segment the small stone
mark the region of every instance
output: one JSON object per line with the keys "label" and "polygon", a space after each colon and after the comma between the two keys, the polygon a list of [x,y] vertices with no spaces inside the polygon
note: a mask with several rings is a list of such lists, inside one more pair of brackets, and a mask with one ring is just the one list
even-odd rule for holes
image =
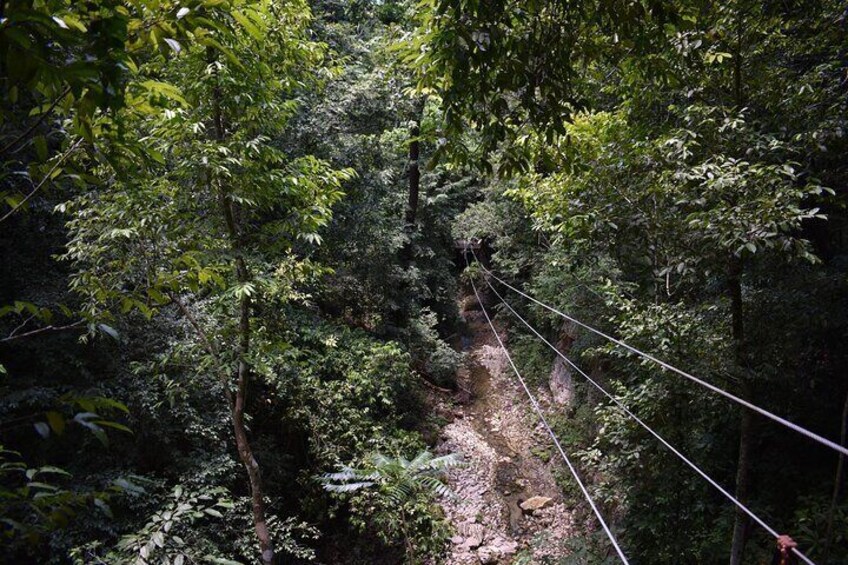
{"label": "small stone", "polygon": [[480,548],[477,553],[479,559],[481,564],[486,565],[497,564],[501,556],[500,552],[495,548],[489,546],[485,546]]}
{"label": "small stone", "polygon": [[502,555],[506,556],[515,554],[517,552],[518,544],[512,541],[506,541],[501,543],[498,547]]}
{"label": "small stone", "polygon": [[462,537],[460,544],[468,550],[474,549],[482,545],[485,534],[485,530],[481,525],[474,523],[465,523],[458,528],[460,535],[455,537]]}
{"label": "small stone", "polygon": [[531,513],[536,510],[542,509],[552,502],[552,498],[540,496],[533,496],[520,504],[520,508],[526,512]]}
{"label": "small stone", "polygon": [[450,538],[451,543],[457,545],[461,544],[464,540],[465,538],[462,537],[457,535]]}

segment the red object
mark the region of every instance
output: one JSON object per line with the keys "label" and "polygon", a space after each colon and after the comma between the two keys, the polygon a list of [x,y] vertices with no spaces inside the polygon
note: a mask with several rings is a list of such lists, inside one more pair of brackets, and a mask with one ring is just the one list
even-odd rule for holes
{"label": "red object", "polygon": [[797,547],[798,544],[788,535],[780,535],[777,539],[777,547],[779,558],[778,565],[790,565],[796,562],[792,553],[792,549]]}

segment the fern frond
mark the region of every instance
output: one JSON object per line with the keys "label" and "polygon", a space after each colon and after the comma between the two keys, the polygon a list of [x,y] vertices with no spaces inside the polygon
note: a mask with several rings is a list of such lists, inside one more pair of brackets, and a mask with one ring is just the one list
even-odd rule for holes
{"label": "fern frond", "polygon": [[409,468],[412,470],[415,470],[426,467],[432,459],[432,455],[429,451],[425,450],[417,455],[409,464]]}
{"label": "fern frond", "polygon": [[459,454],[453,453],[431,459],[426,462],[425,467],[432,470],[443,471],[452,468],[464,465],[465,463]]}
{"label": "fern frond", "polygon": [[374,486],[375,482],[366,481],[361,482],[347,483],[336,484],[328,483],[323,485],[324,490],[329,492],[344,493],[351,492]]}

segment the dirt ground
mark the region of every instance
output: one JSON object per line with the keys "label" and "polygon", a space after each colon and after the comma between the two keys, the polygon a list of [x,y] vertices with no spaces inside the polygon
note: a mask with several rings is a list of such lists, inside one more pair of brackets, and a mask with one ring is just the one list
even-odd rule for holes
{"label": "dirt ground", "polygon": [[[467,330],[457,344],[466,354],[466,363],[457,376],[460,391],[455,398],[441,400],[439,409],[453,420],[442,429],[439,451],[459,453],[467,464],[450,472],[448,482],[455,496],[444,500],[442,504],[447,517],[456,532],[445,565],[460,565],[490,563],[554,563],[568,554],[562,542],[576,533],[575,517],[563,499],[561,489],[556,485],[553,473],[562,466],[556,461],[546,462],[535,454],[550,447],[551,441],[532,411],[528,400],[476,303],[467,299],[462,301]],[[529,512],[521,509],[520,504],[533,497],[551,498],[543,508]],[[550,403],[550,392],[544,386],[535,392],[543,406]]]}

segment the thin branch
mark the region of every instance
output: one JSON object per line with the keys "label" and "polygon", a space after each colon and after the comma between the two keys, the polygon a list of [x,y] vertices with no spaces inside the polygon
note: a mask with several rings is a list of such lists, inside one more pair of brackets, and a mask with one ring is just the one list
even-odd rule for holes
{"label": "thin branch", "polygon": [[12,209],[0,218],[0,222],[3,222],[30,200],[43,186],[49,180],[54,172],[59,166],[65,160],[79,147],[83,140],[81,137],[63,154],[60,157],[44,177],[23,200],[16,205],[12,207]]}
{"label": "thin branch", "polygon": [[37,127],[43,123],[46,118],[56,107],[71,91],[71,87],[69,85],[52,103],[46,111],[41,114],[37,121],[15,139],[0,150],[0,155],[4,155],[19,143],[30,135]]}
{"label": "thin branch", "polygon": [[[63,326],[56,326],[52,325],[27,332],[15,335],[14,331],[7,337],[0,339],[0,343],[4,343],[26,338],[33,337],[40,334],[72,330],[81,330],[86,328],[82,325],[86,322],[83,320],[79,320],[71,324]],[[20,325],[15,331],[21,327]]]}
{"label": "thin branch", "polygon": [[174,292],[169,292],[168,294],[172,301],[176,305],[200,338],[203,343],[205,348],[211,357],[224,387],[225,396],[232,407],[233,401],[232,394],[228,385],[228,377],[226,372],[220,362],[220,353],[218,347],[209,337],[193,314]]}
{"label": "thin branch", "polygon": [[18,331],[22,330],[35,316],[35,314],[33,314],[28,317],[19,325],[12,330],[9,335],[10,338],[15,335]]}

